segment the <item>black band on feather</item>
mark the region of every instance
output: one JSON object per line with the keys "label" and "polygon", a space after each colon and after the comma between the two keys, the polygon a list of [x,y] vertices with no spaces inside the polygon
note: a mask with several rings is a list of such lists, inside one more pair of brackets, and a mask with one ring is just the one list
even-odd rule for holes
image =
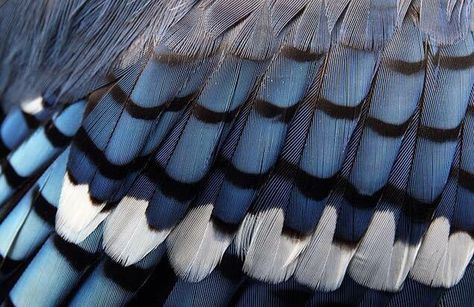
{"label": "black band on feather", "polygon": [[474,193],[474,174],[471,173],[463,169],[460,169],[459,172],[459,179],[458,177],[459,185],[462,187]]}
{"label": "black band on feather", "polygon": [[104,263],[104,272],[106,277],[118,284],[121,288],[130,292],[134,292],[138,290],[144,283],[147,279],[151,273],[150,269],[141,268],[135,265],[125,267],[115,262],[111,259],[107,257]]}
{"label": "black band on feather", "polygon": [[74,185],[77,185],[81,183],[79,182],[78,181],[73,175],[70,171],[67,171],[66,173],[70,182]]}
{"label": "black band on feather", "polygon": [[157,118],[161,113],[164,109],[165,105],[161,105],[154,107],[144,107],[140,106],[133,101],[125,91],[121,88],[119,84],[117,84],[111,88],[111,94],[113,99],[117,102],[123,105],[128,114],[129,114],[134,118],[148,120],[153,120]]}
{"label": "black band on feather", "polygon": [[296,178],[296,184],[298,188],[303,195],[316,201],[320,201],[326,198],[332,190],[338,179],[338,173],[328,178],[321,178],[311,175],[300,169],[299,168]]}
{"label": "black band on feather", "polygon": [[184,183],[177,180],[168,175],[163,167],[157,163],[153,161],[147,168],[145,174],[161,188],[161,192],[165,195],[173,198],[177,200],[182,202],[191,200],[194,196],[198,190],[202,182],[200,181],[193,183]]}
{"label": "black band on feather", "polygon": [[439,59],[439,63],[440,67],[447,69],[456,70],[460,70],[469,68],[473,66],[474,66],[474,52],[470,54],[465,56],[452,57],[440,56]]}
{"label": "black band on feather", "polygon": [[28,177],[24,177],[18,174],[13,167],[8,159],[6,160],[5,160],[2,166],[2,170],[4,177],[5,175],[6,180],[11,187],[14,188],[18,187],[24,183],[30,178]]}
{"label": "black band on feather", "polygon": [[281,54],[286,57],[295,61],[300,62],[307,62],[314,61],[318,60],[322,58],[324,54],[315,53],[308,51],[304,51],[299,49],[292,46],[284,46],[281,50]]}
{"label": "black band on feather", "polygon": [[213,124],[223,122],[229,122],[233,120],[235,116],[238,111],[238,108],[230,112],[216,112],[206,108],[198,103],[195,103],[192,108],[192,113],[194,117],[203,122],[207,123],[211,123]]}
{"label": "black band on feather", "polygon": [[52,121],[47,125],[46,124],[45,133],[45,134],[48,139],[54,147],[63,147],[67,146],[70,142],[72,138],[72,137],[68,136],[64,134],[56,127]]}
{"label": "black band on feather", "polygon": [[83,270],[94,261],[96,257],[96,253],[91,253],[72,243],[66,241],[58,235],[55,235],[53,241],[54,239],[54,246],[60,253],[76,271],[81,271]]}
{"label": "black band on feather", "polygon": [[85,119],[89,113],[93,110],[106,94],[108,94],[113,87],[116,80],[112,75],[108,75],[107,78],[110,83],[96,90],[89,94],[87,98],[87,103],[85,109],[85,113],[84,117]]}
{"label": "black band on feather", "polygon": [[[89,195],[90,200],[93,205],[103,205],[103,203],[107,202],[107,200],[103,200],[95,197],[91,195]],[[67,171],[67,173],[66,173],[70,182],[74,185],[75,185],[82,184],[78,182],[74,176],[71,171]]]}
{"label": "black band on feather", "polygon": [[411,75],[419,72],[423,70],[426,64],[426,60],[424,60],[417,62],[409,62],[398,60],[386,60],[384,63],[393,71],[398,72],[404,75]]}
{"label": "black band on feather", "polygon": [[90,138],[82,126],[77,133],[74,138],[74,145],[86,155],[97,167],[102,175],[110,179],[118,180],[122,179],[131,172],[135,171],[143,167],[149,157],[147,156],[141,156],[126,164],[122,165],[117,165],[110,162],[107,159],[104,152],[100,150]]}
{"label": "black band on feather", "polygon": [[112,87],[110,90],[111,95],[115,102],[117,102],[121,104],[126,104],[127,100],[129,99],[129,95],[122,89],[118,83],[113,86]]}
{"label": "black band on feather", "polygon": [[157,119],[162,112],[166,110],[172,112],[177,112],[183,110],[187,104],[192,98],[195,95],[193,94],[183,97],[178,97],[172,100],[155,107],[143,107],[137,104],[117,85],[112,88],[111,91],[112,96],[116,102],[123,104],[127,113],[131,115],[134,118],[146,120],[153,120]]}
{"label": "black band on feather", "polygon": [[276,164],[275,167],[276,173],[281,176],[288,179],[295,179],[298,174],[300,171],[299,167],[293,163],[290,162],[284,159],[279,159]]}
{"label": "black band on feather", "polygon": [[50,205],[49,201],[44,198],[40,191],[36,191],[36,198],[34,204],[34,210],[37,215],[51,226],[55,226],[55,218],[57,210],[57,208],[51,204]]}
{"label": "black band on feather", "polygon": [[404,134],[408,127],[411,120],[411,118],[407,119],[404,123],[398,124],[391,124],[380,120],[373,117],[368,117],[365,122],[366,126],[371,128],[374,131],[380,135],[383,136],[395,138],[396,137],[400,137]]}
{"label": "black band on feather", "polygon": [[330,101],[323,98],[320,98],[317,103],[317,108],[328,115],[333,118],[340,119],[354,120],[358,117],[362,108],[363,102],[359,102],[359,104],[355,106],[344,106],[338,105]]}
{"label": "black band on feather", "polygon": [[377,204],[383,191],[383,188],[371,195],[365,195],[359,192],[357,188],[354,185],[347,181],[346,190],[345,189],[344,197],[353,207],[363,209],[370,209],[374,208]]}
{"label": "black band on feather", "polygon": [[195,95],[194,93],[183,97],[177,97],[172,100],[171,101],[166,103],[166,111],[173,112],[178,112],[183,110],[193,98]]}
{"label": "black band on feather", "polygon": [[7,276],[13,273],[22,263],[22,261],[20,260],[14,260],[8,257],[4,257],[0,256],[0,273],[5,276]]}
{"label": "black band on feather", "polygon": [[404,204],[402,203],[406,194],[405,191],[398,188],[391,184],[386,184],[384,188],[383,189],[383,196],[382,201],[385,202],[389,203],[393,205],[400,205]]}
{"label": "black band on feather", "polygon": [[0,159],[2,159],[6,157],[10,153],[11,149],[7,147],[0,135]]}
{"label": "black band on feather", "polygon": [[93,205],[100,206],[107,202],[107,200],[95,197],[91,195],[89,195],[90,200]]}
{"label": "black band on feather", "polygon": [[232,162],[222,157],[220,157],[216,162],[216,166],[224,170],[226,174],[226,179],[230,181],[233,184],[241,188],[246,189],[257,189],[263,182],[268,175],[268,173],[258,174],[244,173],[246,172],[241,171],[234,166]]}
{"label": "black band on feather", "polygon": [[406,216],[410,218],[413,222],[420,223],[425,223],[430,221],[435,210],[436,209],[441,198],[441,195],[436,198],[432,203],[427,203],[420,201],[409,195],[405,195],[405,200],[403,205],[403,209]]}
{"label": "black band on feather", "polygon": [[470,235],[472,237],[470,238],[474,238],[474,228],[470,229],[468,229],[462,228],[456,225],[451,225],[450,228],[450,235],[452,235],[458,233],[466,233]]}
{"label": "black band on feather", "polygon": [[418,130],[419,136],[434,142],[440,143],[449,141],[453,141],[457,139],[461,126],[461,122],[457,127],[449,129],[445,129],[435,128],[421,125]]}
{"label": "black band on feather", "polygon": [[312,230],[309,230],[309,232],[304,232],[300,230],[297,230],[292,227],[285,224],[284,223],[282,230],[282,234],[288,237],[295,239],[302,239],[309,235]]}
{"label": "black band on feather", "polygon": [[212,214],[210,220],[219,231],[226,234],[233,234],[237,231],[241,224],[237,223],[230,223],[223,220],[218,216],[213,213]]}
{"label": "black band on feather", "polygon": [[157,119],[159,115],[163,112],[165,105],[162,105],[154,107],[142,107],[136,104],[130,100],[128,100],[125,104],[125,108],[128,114],[130,114],[133,118],[147,120],[153,120]]}
{"label": "black band on feather", "polygon": [[28,127],[28,128],[33,130],[39,127],[41,123],[40,122],[35,116],[24,111],[22,111],[22,114]]}
{"label": "black band on feather", "polygon": [[288,123],[292,119],[298,105],[298,103],[289,107],[281,107],[274,105],[271,103],[263,100],[257,99],[254,104],[255,110],[262,116],[268,118],[274,118],[282,122]]}
{"label": "black band on feather", "polygon": [[355,249],[357,246],[361,238],[357,236],[355,236],[352,238],[342,237],[340,233],[337,231],[335,231],[333,238],[333,242],[343,248],[345,247],[349,249]]}

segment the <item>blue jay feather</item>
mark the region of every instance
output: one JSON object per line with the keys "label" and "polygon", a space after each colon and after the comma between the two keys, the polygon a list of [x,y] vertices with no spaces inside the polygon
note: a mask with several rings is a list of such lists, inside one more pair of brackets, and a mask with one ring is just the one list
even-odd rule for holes
{"label": "blue jay feather", "polygon": [[0,0],[0,301],[6,306],[116,306],[135,305],[196,306],[469,306],[473,301],[474,209],[474,44],[471,0],[155,0]]}

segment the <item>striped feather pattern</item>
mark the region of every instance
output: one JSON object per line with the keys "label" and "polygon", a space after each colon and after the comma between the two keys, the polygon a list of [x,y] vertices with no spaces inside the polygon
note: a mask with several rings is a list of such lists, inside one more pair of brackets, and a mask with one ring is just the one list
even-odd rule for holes
{"label": "striped feather pattern", "polygon": [[262,0],[256,1],[200,0],[121,1],[117,0],[19,0],[0,0],[0,95],[5,115],[0,122],[0,299],[7,306],[101,305],[116,306],[150,303],[169,306],[355,305],[360,306],[405,306],[420,303],[430,306],[468,305],[471,301],[474,204],[474,37],[468,28],[472,1],[452,0]]}

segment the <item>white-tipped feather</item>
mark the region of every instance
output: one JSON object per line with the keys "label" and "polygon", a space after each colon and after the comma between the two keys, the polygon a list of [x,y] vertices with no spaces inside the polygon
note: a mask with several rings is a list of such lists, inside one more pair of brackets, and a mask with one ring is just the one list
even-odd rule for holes
{"label": "white-tipped feather", "polygon": [[30,114],[34,114],[38,113],[43,110],[43,101],[42,97],[37,97],[37,98],[30,100],[25,101],[21,103],[21,109],[26,112]]}
{"label": "white-tipped feather", "polygon": [[450,234],[450,221],[445,217],[437,217],[431,224],[424,238],[412,269],[410,273],[411,278],[419,282],[432,287],[443,287],[448,288],[457,284],[463,276],[465,269],[472,257],[474,252],[474,241],[468,233],[461,231]]}
{"label": "white-tipped feather", "polygon": [[170,229],[159,230],[155,230],[149,227],[146,216],[146,209],[148,205],[148,201],[126,196],[113,211],[106,221],[104,228],[103,246],[106,253],[116,261],[125,266],[133,265],[145,257],[150,252],[159,246],[166,238],[170,232]]}
{"label": "white-tipped feather", "polygon": [[332,243],[337,220],[337,209],[333,206],[326,206],[324,210],[320,221],[307,247],[302,253],[299,258],[295,273],[295,279],[302,284],[318,290],[327,291],[333,291],[339,287],[343,279],[350,260],[354,252],[354,249]]}
{"label": "white-tipped feather", "polygon": [[250,241],[257,218],[256,214],[251,213],[247,213],[244,218],[236,235],[233,242],[233,246],[239,258],[244,259],[249,247],[251,241]]}
{"label": "white-tipped feather", "polygon": [[60,198],[58,210],[56,216],[56,230],[62,237],[71,242],[78,243],[82,241],[92,233],[103,220],[108,216],[109,212],[102,212],[102,210],[105,206],[105,203],[97,204],[93,203],[90,197],[88,186],[87,184],[79,184],[77,185],[71,182],[68,174],[66,174],[64,178],[64,182]]}
{"label": "white-tipped feather", "polygon": [[[257,279],[276,283],[284,281],[291,277],[296,267],[296,260],[309,241],[309,238],[301,240],[297,238],[292,238],[282,233],[284,218],[284,214],[282,208],[271,208],[258,214],[252,227],[253,231],[250,244],[245,259],[243,270],[246,274]],[[245,231],[242,227],[240,231]]]}
{"label": "white-tipped feather", "polygon": [[334,291],[340,287],[343,280],[346,274],[347,269],[350,262],[356,250],[356,247],[345,245],[333,242],[331,244],[329,255],[327,260],[325,269],[320,282],[319,287],[324,290]]}
{"label": "white-tipped feather", "polygon": [[397,222],[397,217],[400,212],[395,210],[383,210],[375,212],[372,220],[354,255],[349,267],[349,273],[352,279],[360,284],[373,289],[384,291],[399,291],[401,288],[414,262],[418,248],[406,242],[399,241],[395,241]]}
{"label": "white-tipped feather", "polygon": [[177,274],[186,281],[195,282],[200,281],[209,275],[219,263],[224,253],[234,237],[233,234],[225,233],[220,230],[215,225],[210,219],[213,208],[212,204],[209,204],[193,208],[172,232],[167,240],[168,253],[171,264]]}
{"label": "white-tipped feather", "polygon": [[[443,70],[458,70],[470,53],[454,56],[430,56],[438,53],[438,44],[450,44],[466,36],[468,10],[473,2],[466,0],[326,0],[300,0],[286,12],[286,1],[262,0],[231,3],[227,0],[98,1],[76,0],[62,4],[61,0],[25,1],[17,9],[8,1],[0,0],[0,6],[8,10],[0,13],[0,22],[0,35],[4,44],[0,46],[0,95],[7,104],[20,103],[23,111],[34,115],[42,124],[47,117],[41,97],[22,103],[25,99],[37,97],[41,93],[48,102],[67,101],[72,97],[82,97],[104,84],[108,74],[118,77],[136,64],[148,60],[155,51],[151,66],[175,65],[184,67],[179,76],[191,71],[202,77],[190,78],[185,84],[157,85],[154,71],[149,78],[141,74],[139,80],[148,82],[136,85],[130,99],[123,100],[131,122],[147,116],[148,109],[131,104],[154,105],[154,96],[173,102],[174,95],[199,93],[203,81],[220,57],[234,56],[249,60],[270,60],[281,47],[297,35],[292,61],[305,61],[322,52],[326,58],[321,90],[325,96],[333,86],[339,97],[359,92],[357,85],[341,92],[326,74],[334,69],[326,50],[340,44],[372,52],[386,46],[396,22],[400,26],[406,14],[417,19],[417,27],[426,34],[427,68],[425,90],[430,93],[438,80],[429,76]],[[162,229],[150,228],[147,217],[147,209],[152,195],[140,199],[141,185],[134,195],[123,198],[115,209],[107,210],[106,203],[97,203],[90,197],[88,184],[77,184],[66,174],[56,217],[56,231],[69,242],[80,243],[91,235],[100,236],[104,225],[103,248],[112,259],[125,266],[134,265],[155,249],[168,249],[169,261],[176,274],[187,282],[206,280],[233,242],[236,254],[244,261],[242,270],[252,278],[275,283],[295,277],[296,282],[317,290],[333,291],[340,287],[347,270],[356,282],[373,289],[385,291],[399,291],[409,273],[415,281],[434,287],[450,287],[459,282],[474,253],[474,241],[470,234],[462,230],[451,232],[450,217],[437,216],[431,223],[423,241],[410,242],[403,236],[396,240],[402,229],[397,229],[402,208],[377,208],[362,240],[355,245],[339,244],[334,238],[340,208],[331,202],[325,208],[315,231],[309,237],[295,238],[283,232],[285,214],[282,208],[260,208],[247,213],[238,231],[228,231],[212,218],[213,204],[206,201],[197,204],[195,198],[184,218],[176,217]],[[157,153],[156,157],[167,173],[175,157],[179,166],[196,164],[191,147],[188,155],[179,156],[173,143],[183,135],[180,131],[191,111],[198,120],[222,123],[228,119],[235,120],[224,128],[231,131],[229,139],[206,156],[211,161],[220,155],[235,163],[229,144],[238,143],[239,132],[246,120],[272,117],[276,123],[282,120],[279,107],[243,115],[254,102],[253,97],[241,113],[230,119],[220,112],[199,109],[193,99],[192,110],[180,113],[172,111],[156,114],[159,126],[168,122],[169,113],[176,113],[178,123],[170,133],[163,133],[171,141],[147,147],[145,154]],[[120,140],[116,147],[101,141],[99,146],[113,162],[125,162],[124,135],[117,133],[111,141]],[[323,118],[344,117],[351,106],[325,107],[322,99],[313,107],[330,108],[317,111]],[[347,155],[343,170],[337,175],[345,178],[357,150],[350,144],[341,146],[340,159]],[[394,74],[409,74],[419,63],[396,60],[389,71]],[[328,143],[328,151],[314,157],[323,159],[322,167],[330,166],[332,145]],[[361,132],[347,127],[336,133],[358,140]],[[29,208],[18,207],[9,213],[24,221]],[[347,60],[347,71],[359,70],[356,65],[361,56]],[[91,133],[91,139],[102,140],[102,131],[87,128],[98,133]],[[358,127],[363,127],[367,114],[362,110]],[[273,171],[279,153],[275,152],[275,159],[265,169]],[[437,127],[425,126],[419,125],[429,135]],[[243,90],[236,80],[232,96]],[[373,68],[377,61],[372,53],[367,59]],[[243,155],[247,159],[242,164],[253,162],[254,154]],[[176,86],[166,97],[162,96],[168,86]],[[307,29],[306,24],[320,27],[314,33]],[[103,190],[99,177],[94,192]],[[301,118],[291,117],[290,125],[296,125]],[[14,243],[14,234],[8,232],[8,243]],[[421,112],[423,121],[429,114],[429,108]],[[157,185],[165,191],[167,179]],[[371,78],[364,87],[368,88],[374,72],[369,68]],[[153,182],[153,190],[145,193],[154,194],[157,182]],[[413,224],[405,229],[410,235],[413,228]],[[279,136],[266,141],[280,142]],[[108,117],[98,116],[96,124]],[[32,119],[27,113],[22,123]],[[358,103],[368,94],[365,90]],[[435,185],[424,185],[428,191]],[[316,22],[303,22],[306,17]],[[232,172],[222,171],[232,178]],[[376,90],[368,95],[379,95]],[[135,156],[141,153],[137,146]]]}

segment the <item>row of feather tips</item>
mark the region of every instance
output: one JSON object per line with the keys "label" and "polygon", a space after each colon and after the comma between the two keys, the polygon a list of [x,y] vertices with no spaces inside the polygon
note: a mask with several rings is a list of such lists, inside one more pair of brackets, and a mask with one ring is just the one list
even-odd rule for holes
{"label": "row of feather tips", "polygon": [[334,40],[355,48],[374,50],[382,48],[412,6],[411,13],[429,40],[439,45],[456,43],[469,32],[472,0],[257,0],[232,1],[226,0],[156,0],[152,1],[136,0],[75,0],[71,1],[51,0],[1,0],[0,5],[0,88],[3,104],[7,106],[42,95],[51,103],[77,100],[104,83],[106,73],[117,67],[121,68],[150,55],[150,50],[164,47],[166,51],[188,57],[204,57],[218,48],[227,48],[229,52],[247,58],[261,59],[271,57],[285,41],[288,32],[294,32],[292,44],[299,49],[323,54]]}
{"label": "row of feather tips", "polygon": [[[196,3],[192,2],[159,3],[134,1],[126,2],[72,1],[62,5],[37,1],[24,11],[22,6],[11,6],[11,1],[4,1],[2,9],[13,10],[15,16],[21,13],[33,18],[19,18],[25,25],[20,36],[11,29],[1,50],[5,69],[1,70],[4,103],[25,101],[17,95],[43,95],[46,99],[46,105],[78,98],[109,82],[104,74],[112,69],[115,75],[123,74],[117,87],[132,80],[137,69],[133,64],[150,56],[150,47],[159,62],[170,59],[167,65],[172,66],[174,60],[186,64],[211,57],[222,50],[239,58],[257,62],[271,58],[281,46],[288,45],[311,54],[325,53],[334,45],[348,46],[349,52],[367,51],[366,57],[372,59],[368,51],[384,49],[400,20],[409,18],[422,29],[434,50],[460,41],[467,36],[471,3],[467,1],[429,2],[393,1],[392,5],[387,5],[387,1],[340,0],[342,1],[248,2],[236,4],[224,1]],[[77,184],[67,176],[63,178],[69,153],[67,149],[43,176],[60,173],[60,184],[54,180],[48,184],[52,189],[64,184],[64,191],[75,197],[74,204],[89,203],[87,186]],[[74,232],[60,221],[56,227],[60,234],[86,250],[97,243],[102,230],[98,225],[107,214],[101,211],[104,207],[96,206],[92,211],[98,219],[86,227],[91,231],[80,238],[74,238]],[[84,105],[84,101],[66,106],[54,124],[74,135],[79,127]],[[131,219],[138,216],[140,223],[128,226],[149,230],[145,216],[146,203],[138,201],[135,207],[120,206],[111,213],[116,218]],[[178,274],[196,282],[210,272],[220,259],[199,259],[202,263],[192,263],[200,272],[182,270]],[[310,273],[302,273],[310,287],[331,291],[339,286],[345,273],[334,271],[332,276],[323,276],[327,284],[315,284]],[[157,255],[143,253],[133,259],[119,259],[123,254],[136,252],[117,243],[117,249],[105,251],[126,265],[138,263],[148,265],[147,259]],[[193,214],[188,214],[178,230],[172,234],[173,242],[186,242],[189,235],[185,226],[190,225],[201,230],[203,226],[193,220]],[[403,280],[392,280],[385,283],[375,284],[370,272],[361,270],[361,283],[372,282],[371,287],[394,291],[401,287]],[[87,219],[89,211],[60,205],[59,215],[71,217],[80,223]],[[331,253],[347,256],[347,259],[328,259],[334,263],[351,261],[354,250],[345,250],[346,246],[333,246]],[[450,286],[459,281],[463,273],[457,272],[452,278],[436,275],[435,286]],[[278,270],[266,272],[270,266],[253,266],[255,276],[278,275]],[[415,260],[417,249],[394,245],[394,250],[410,250],[410,255],[399,258]],[[469,261],[472,249],[458,251],[464,268]],[[210,206],[204,206],[191,212],[201,216],[210,215]],[[165,239],[168,229],[149,239],[151,243]],[[335,223],[336,213],[329,208],[324,218]],[[430,273],[425,274],[422,265],[418,267],[420,276],[429,276],[425,283],[433,283]],[[456,234],[457,243],[462,242],[469,235],[463,232]],[[12,154],[8,159],[18,171],[19,164]],[[444,235],[446,231],[445,220],[441,219],[433,224],[439,223]],[[177,246],[171,253],[189,256]],[[446,190],[449,199],[454,183],[450,181]],[[111,233],[121,230],[119,220],[116,227],[110,225]],[[391,252],[393,241],[381,239],[377,242],[387,243]],[[16,25],[9,19],[10,23],[1,20],[1,27]],[[96,124],[86,121],[92,111],[88,109],[84,126]],[[228,243],[229,238],[218,238],[214,241]],[[44,14],[44,7],[52,9],[55,13]],[[288,278],[284,273],[272,282]],[[190,262],[177,256],[171,259],[177,261]],[[56,150],[50,150],[51,156],[60,154]],[[310,264],[317,268],[321,268],[319,262]],[[436,232],[428,239],[432,242],[436,237]],[[64,148],[65,141],[55,141]],[[116,110],[109,110],[112,119]],[[97,105],[106,106],[105,99]],[[371,254],[370,245],[364,253]],[[41,29],[40,35],[31,29]],[[367,71],[370,78],[372,72],[370,66]],[[34,48],[27,48],[32,41]],[[402,272],[403,279],[409,272]],[[3,198],[6,190],[0,190]],[[320,275],[330,274],[323,270]],[[64,8],[56,12],[53,8]],[[383,228],[391,225],[377,225]],[[134,246],[132,241],[126,246]],[[283,243],[293,244],[291,240]]]}

